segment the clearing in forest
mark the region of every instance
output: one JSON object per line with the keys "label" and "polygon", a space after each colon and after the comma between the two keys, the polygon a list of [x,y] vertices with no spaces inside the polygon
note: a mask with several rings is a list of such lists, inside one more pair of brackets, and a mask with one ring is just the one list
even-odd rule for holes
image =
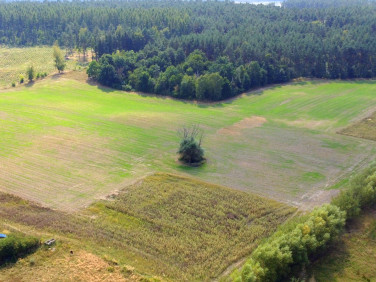
{"label": "clearing in forest", "polygon": [[[207,104],[173,100],[168,98],[123,92],[88,84],[71,78],[71,76],[54,76],[33,85],[0,92],[0,190],[19,195],[51,207],[72,210],[87,206],[94,200],[121,189],[143,176],[158,171],[185,174],[211,182],[262,195],[282,201],[299,205],[311,201],[323,186],[330,186],[345,178],[353,171],[375,159],[376,151],[372,141],[336,134],[338,130],[347,126],[353,120],[376,106],[376,81],[314,81],[278,86],[244,95],[238,98],[219,103]],[[180,165],[176,160],[176,153],[179,144],[178,129],[189,124],[199,124],[205,133],[203,144],[208,162],[201,168],[191,168]]]}
{"label": "clearing in forest", "polygon": [[[11,87],[12,82],[19,83],[20,75],[23,75],[25,79],[25,83],[27,83],[26,69],[31,66],[33,66],[36,73],[45,73],[50,74],[58,71],[54,67],[53,51],[52,47],[31,47],[17,48],[0,46],[0,88],[7,88]],[[76,66],[78,58],[76,54],[75,56],[70,58],[67,62],[66,70],[72,70],[80,67]]]}

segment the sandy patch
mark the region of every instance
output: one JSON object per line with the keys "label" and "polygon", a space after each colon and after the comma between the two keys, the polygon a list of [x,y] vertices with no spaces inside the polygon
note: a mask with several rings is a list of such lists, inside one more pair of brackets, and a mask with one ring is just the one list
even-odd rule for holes
{"label": "sandy patch", "polygon": [[289,120],[281,120],[277,119],[276,121],[282,122],[290,126],[307,128],[310,129],[326,128],[326,127],[330,128],[330,124],[334,124],[334,122],[329,120],[309,120],[305,119]]}
{"label": "sandy patch", "polygon": [[249,118],[244,118],[244,119],[228,127],[223,128],[218,130],[217,132],[218,134],[231,135],[241,135],[241,131],[244,129],[249,129],[257,127],[259,127],[265,123],[266,119],[263,117],[255,116],[253,116]]}
{"label": "sandy patch", "polygon": [[341,191],[337,190],[319,190],[311,194],[306,194],[301,197],[299,205],[299,210],[305,211],[309,211],[315,208],[324,204],[330,203],[333,197],[335,197]]}
{"label": "sandy patch", "polygon": [[[120,268],[117,266],[113,267],[101,258],[87,252],[81,250],[72,254],[68,253],[61,255],[51,253],[52,258],[42,263],[37,260],[34,266],[29,266],[26,259],[22,260],[16,265],[15,269],[10,268],[4,271],[1,275],[9,281],[88,281],[92,282],[97,281],[136,281],[140,279],[135,274],[126,279],[120,272]],[[18,264],[23,266],[24,271],[20,271]]]}

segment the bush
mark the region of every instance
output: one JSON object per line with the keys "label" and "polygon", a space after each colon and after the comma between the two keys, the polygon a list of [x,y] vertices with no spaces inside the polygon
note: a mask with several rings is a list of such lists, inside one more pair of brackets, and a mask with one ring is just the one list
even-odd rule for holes
{"label": "bush", "polygon": [[27,68],[26,73],[29,81],[32,81],[35,77],[35,71],[33,66],[31,66]]}
{"label": "bush", "polygon": [[88,76],[92,78],[97,80],[99,77],[101,71],[101,67],[99,63],[97,61],[93,61],[91,62],[90,62],[89,66],[86,72],[87,72]]}
{"label": "bush", "polygon": [[14,260],[27,254],[31,252],[36,249],[39,245],[39,239],[32,237],[24,237],[20,235],[15,235],[13,234],[8,236],[8,237],[4,239],[0,239],[0,263],[9,260]]}
{"label": "bush", "polygon": [[376,165],[374,164],[355,177],[351,180],[348,189],[344,190],[334,199],[333,199],[332,203],[347,213],[347,218],[349,219],[359,215],[361,210],[375,204],[376,200]]}
{"label": "bush", "polygon": [[129,92],[133,90],[131,89],[133,89],[131,85],[127,84],[126,85],[122,85],[122,90],[125,91]]}
{"label": "bush", "polygon": [[15,87],[17,85],[15,84],[17,83],[13,82],[11,84],[12,87]]}
{"label": "bush", "polygon": [[191,164],[200,163],[205,160],[204,155],[204,151],[201,147],[202,136],[202,132],[199,130],[198,126],[194,126],[191,128],[182,128],[179,132],[182,139],[179,147],[178,154],[180,155],[179,160],[187,164]]}

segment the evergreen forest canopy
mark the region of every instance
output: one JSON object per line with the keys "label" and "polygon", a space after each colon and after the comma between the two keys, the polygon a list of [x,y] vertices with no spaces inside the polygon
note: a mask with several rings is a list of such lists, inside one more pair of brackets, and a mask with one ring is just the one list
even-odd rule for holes
{"label": "evergreen forest canopy", "polygon": [[56,40],[69,52],[76,48],[85,55],[88,49],[93,49],[95,59],[88,68],[88,74],[102,84],[121,89],[155,93],[184,99],[217,100],[228,98],[247,90],[267,84],[286,82],[295,77],[338,78],[368,78],[376,76],[376,2],[367,0],[286,0],[280,8],[270,5],[236,4],[232,2],[196,1],[111,1],[0,2],[0,44],[20,46],[52,45]]}

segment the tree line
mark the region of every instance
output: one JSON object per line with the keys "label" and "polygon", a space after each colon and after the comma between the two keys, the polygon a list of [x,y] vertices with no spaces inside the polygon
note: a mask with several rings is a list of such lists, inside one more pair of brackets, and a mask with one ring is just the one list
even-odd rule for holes
{"label": "tree line", "polygon": [[153,0],[135,1],[94,1],[18,2],[0,2],[0,43],[20,46],[51,45],[56,41],[69,52],[75,48],[86,56],[87,50],[92,49],[95,62],[91,64],[89,74],[103,84],[120,89],[157,93],[187,99],[216,100],[228,98],[244,91],[267,84],[284,82],[298,76],[337,79],[375,77],[376,70],[376,2],[367,0],[315,0],[311,1],[297,0],[286,0],[282,7],[209,1],[157,1]]}

